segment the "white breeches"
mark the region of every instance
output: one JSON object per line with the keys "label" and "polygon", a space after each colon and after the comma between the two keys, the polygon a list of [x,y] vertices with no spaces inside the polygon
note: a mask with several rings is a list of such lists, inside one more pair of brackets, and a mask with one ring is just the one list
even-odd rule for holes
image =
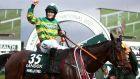
{"label": "white breeches", "polygon": [[40,48],[43,53],[47,53],[51,48],[64,49],[68,48],[69,47],[59,45],[57,41],[53,39],[49,40],[46,40],[42,41]]}

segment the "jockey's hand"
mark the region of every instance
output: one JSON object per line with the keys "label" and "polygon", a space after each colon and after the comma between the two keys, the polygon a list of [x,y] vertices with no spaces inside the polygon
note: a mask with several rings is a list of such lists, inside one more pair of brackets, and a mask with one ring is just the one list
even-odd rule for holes
{"label": "jockey's hand", "polygon": [[36,5],[39,3],[39,0],[33,0],[33,4]]}
{"label": "jockey's hand", "polygon": [[58,33],[60,37],[65,37],[65,35],[62,31],[58,31],[60,32]]}

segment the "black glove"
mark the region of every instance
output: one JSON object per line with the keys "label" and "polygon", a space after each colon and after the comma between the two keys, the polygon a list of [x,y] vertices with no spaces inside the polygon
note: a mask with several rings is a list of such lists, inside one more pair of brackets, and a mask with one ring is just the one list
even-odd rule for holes
{"label": "black glove", "polygon": [[59,31],[58,35],[61,37],[65,37],[65,35],[66,34],[62,33],[62,31]]}
{"label": "black glove", "polygon": [[33,4],[31,4],[31,9],[34,9],[35,5]]}

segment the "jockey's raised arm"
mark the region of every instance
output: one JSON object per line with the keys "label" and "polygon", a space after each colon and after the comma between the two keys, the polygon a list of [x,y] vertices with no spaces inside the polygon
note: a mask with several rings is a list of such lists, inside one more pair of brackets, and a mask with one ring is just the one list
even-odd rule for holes
{"label": "jockey's raised arm", "polygon": [[66,49],[67,47],[59,45],[59,44],[56,40],[57,37],[61,35],[59,35],[60,30],[59,23],[55,18],[55,17],[58,12],[57,6],[53,3],[49,4],[46,8],[45,10],[46,14],[46,16],[44,17],[39,17],[37,18],[34,14],[34,10],[35,6],[39,3],[39,0],[33,0],[33,4],[32,2],[30,9],[29,7],[27,14],[27,18],[30,23],[34,25],[37,32],[38,37],[40,41],[40,44],[38,45],[39,47],[37,48],[41,50],[41,52],[49,54],[51,56],[49,60],[50,60],[50,64],[50,69],[52,69],[51,71],[54,69],[52,68],[51,67],[53,66],[51,62],[53,62],[55,53],[57,50],[58,49]]}

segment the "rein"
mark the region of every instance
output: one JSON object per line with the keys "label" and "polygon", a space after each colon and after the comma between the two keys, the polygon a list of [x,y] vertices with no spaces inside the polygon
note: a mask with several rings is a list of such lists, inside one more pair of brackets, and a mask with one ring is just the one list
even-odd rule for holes
{"label": "rein", "polygon": [[[79,55],[78,54],[77,50],[78,48],[77,46],[74,51],[74,57],[76,65],[76,69],[77,68],[80,79],[87,79],[85,78],[90,79],[89,75],[85,68],[85,64],[83,60],[82,51],[83,50],[78,51],[80,52]],[[79,63],[78,62],[78,56],[79,56],[80,56]],[[81,72],[80,70],[81,68]]]}
{"label": "rein", "polygon": [[[61,32],[65,39],[66,38],[67,39],[76,46],[80,49],[86,53],[94,59],[97,60],[97,57],[92,54],[91,53],[80,46],[78,45],[69,38],[64,34]],[[61,28],[58,23],[59,32],[63,30]]]}

